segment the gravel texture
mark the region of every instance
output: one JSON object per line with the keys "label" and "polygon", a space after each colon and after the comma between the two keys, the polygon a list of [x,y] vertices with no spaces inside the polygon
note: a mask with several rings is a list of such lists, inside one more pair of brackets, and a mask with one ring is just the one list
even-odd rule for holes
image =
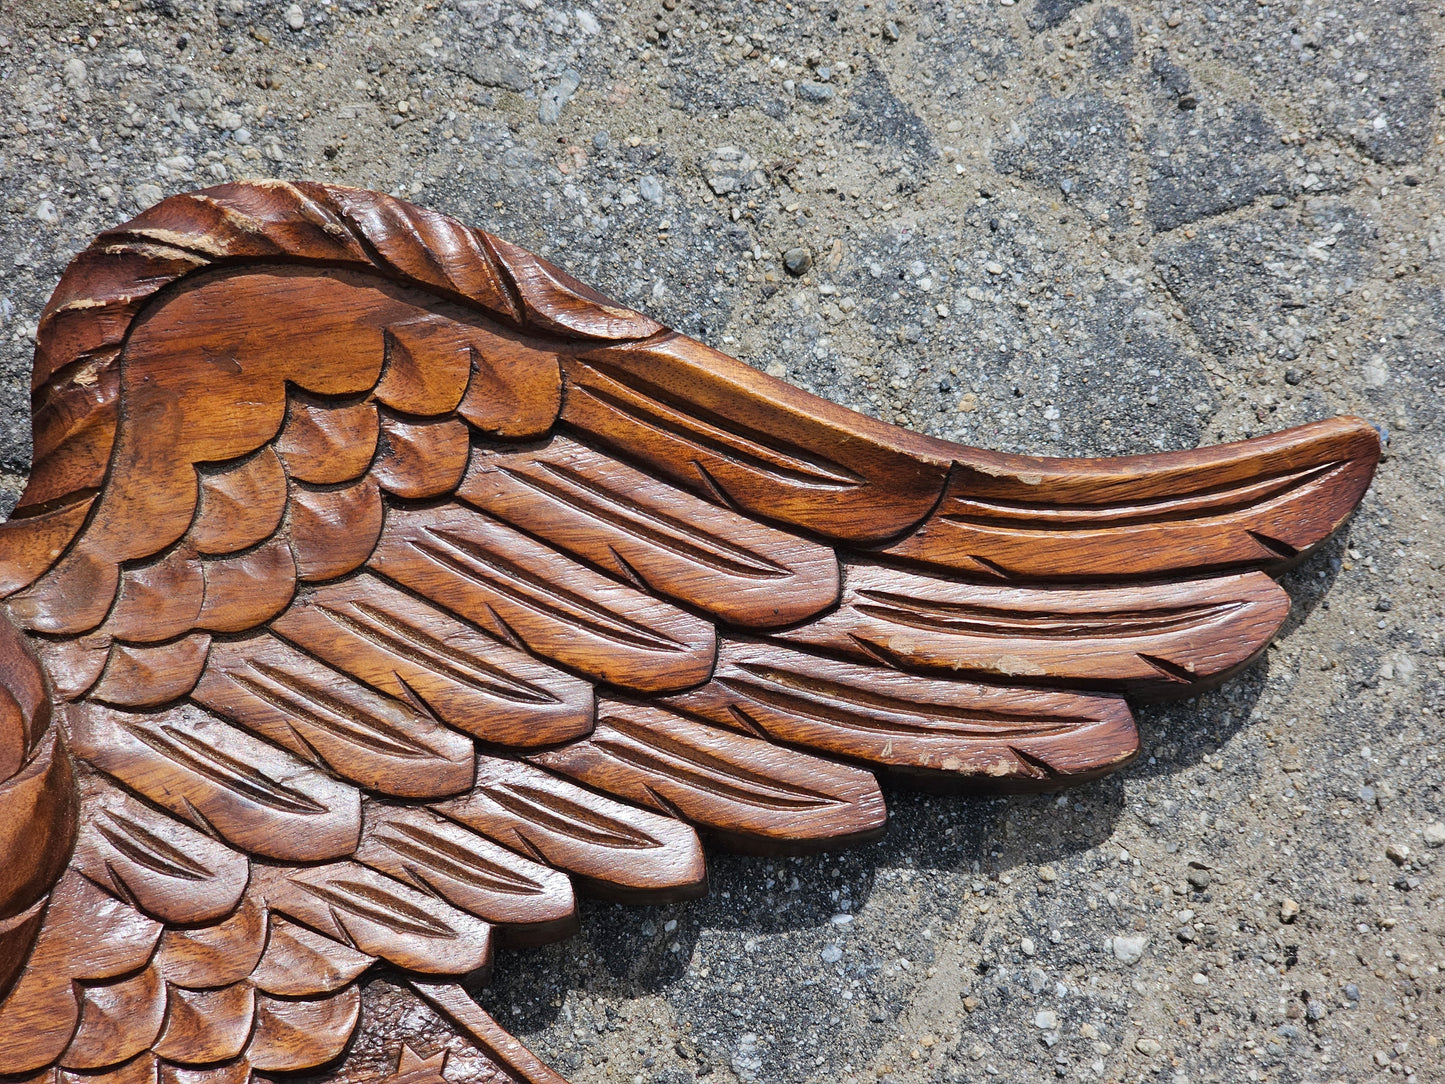
{"label": "gravel texture", "polygon": [[[1224,689],[1195,701],[1139,709],[1145,755],[1117,777],[1061,796],[976,800],[890,792],[894,830],[879,846],[788,862],[717,856],[706,901],[661,910],[588,904],[580,938],[545,950],[503,953],[482,1002],[576,1084],[595,1082],[1255,1081],[1445,1081],[1445,848],[1441,752],[1445,443],[1445,193],[1441,8],[1412,0],[1207,0],[1195,5],[1029,0],[812,3],[730,0],[556,6],[543,0],[293,3],[276,0],[7,0],[0,10],[0,464],[13,494],[29,459],[25,394],[35,321],[64,264],[91,235],[169,193],[245,176],[313,177],[400,193],[529,246],[626,302],[834,401],[941,436],[1013,451],[1075,455],[1141,452],[1237,439],[1341,412],[1361,413],[1389,433],[1389,457],[1347,533],[1287,577],[1296,612],[1267,657]],[[353,1053],[358,1080],[389,1071],[405,1038],[424,1056],[449,1045],[452,1081],[487,1080],[481,1061],[405,993],[379,980],[367,992],[368,1029]]]}

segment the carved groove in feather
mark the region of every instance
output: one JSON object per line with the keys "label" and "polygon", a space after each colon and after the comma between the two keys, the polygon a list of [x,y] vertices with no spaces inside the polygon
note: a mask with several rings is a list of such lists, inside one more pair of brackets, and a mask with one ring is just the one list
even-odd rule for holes
{"label": "carved groove in feather", "polygon": [[464,798],[432,807],[440,813],[533,860],[574,874],[594,893],[615,898],[686,898],[702,891],[706,875],[700,845],[691,828],[671,818],[606,798],[539,768],[499,758],[478,757],[478,785]]}
{"label": "carved groove in feather", "polygon": [[393,698],[413,703],[450,726],[492,743],[526,747],[568,740],[590,731],[593,717],[592,686],[508,645],[370,574],[364,574],[320,588],[310,595],[306,606],[292,608],[272,625],[271,629],[303,650]]}
{"label": "carved groove in feather", "polygon": [[881,543],[917,526],[936,505],[957,447],[889,426],[806,394],[693,340],[673,334],[649,342],[596,349],[564,363],[569,389],[562,420],[633,461],[715,502],[829,537],[859,543]]}
{"label": "carved groove in feather", "polygon": [[395,512],[390,518],[370,567],[503,639],[518,640],[534,652],[600,681],[647,692],[676,690],[706,679],[716,651],[713,625],[627,585],[600,575],[563,554],[467,507],[451,504],[441,509]]}
{"label": "carved groove in feather", "polygon": [[1160,455],[1090,460],[1057,460],[1003,456],[971,449],[956,463],[938,510],[915,531],[885,551],[898,558],[973,571],[989,568],[1006,578],[1097,579],[1190,574],[1253,566],[1277,571],[1328,537],[1348,517],[1369,484],[1381,449],[1377,433],[1359,418],[1334,418],[1235,444]]}
{"label": "carved groove in feather", "polygon": [[72,711],[72,747],[75,754],[150,801],[205,830],[213,830],[243,851],[284,861],[319,861],[353,851],[360,828],[360,797],[357,791],[298,761],[284,750],[254,738],[189,705],[148,716],[133,715],[86,703]]}
{"label": "carved groove in feather", "polygon": [[484,583],[513,601],[545,614],[561,614],[564,620],[598,637],[616,640],[620,645],[656,651],[682,651],[685,645],[665,634],[658,634],[640,622],[620,618],[581,595],[559,585],[547,583],[528,571],[495,556],[463,537],[446,531],[428,531],[435,544],[417,543],[417,548],[428,557],[461,573],[473,582]]}
{"label": "carved groove in feather", "polygon": [[557,436],[542,446],[519,451],[477,454],[458,495],[472,505],[610,572],[741,626],[774,627],[807,619],[836,602],[839,580],[836,557],[831,549],[766,526],[680,490],[567,438]]}
{"label": "carved groove in feather", "polygon": [[1138,740],[1129,710],[1121,698],[1105,695],[982,685],[952,678],[930,677],[798,652],[773,643],[724,641],[714,680],[701,688],[663,701],[671,708],[756,737],[908,771],[984,777],[984,782],[1002,782],[1010,777],[1039,778],[1036,765],[1019,762],[1018,749],[1050,765],[1057,784],[1084,780],[1134,756]]}
{"label": "carved groove in feather", "polygon": [[[623,425],[640,427],[685,447],[705,460],[716,458],[747,471],[793,485],[825,491],[846,491],[865,484],[866,478],[833,461],[795,449],[776,447],[764,435],[748,433],[723,418],[708,419],[691,404],[683,410],[670,404],[668,395],[629,373],[600,361],[589,359],[589,363],[574,362],[568,365],[569,391],[564,416],[570,423],[593,415],[597,409],[614,415]],[[574,401],[580,397],[595,405],[589,409]]]}
{"label": "carved groove in feather", "polygon": [[606,701],[599,704],[599,724],[591,738],[532,756],[534,761],[600,790],[686,818],[740,841],[752,836],[780,849],[870,838],[882,830],[886,815],[876,783],[870,774],[689,719],[655,707]]}
{"label": "carved groove in feather", "polygon": [[304,758],[321,763],[348,780],[377,793],[414,798],[435,798],[457,793],[473,783],[472,743],[405,701],[386,697],[264,632],[247,639],[218,645],[205,675],[192,694],[196,702]]}
{"label": "carved groove in feather", "polygon": [[355,860],[444,898],[450,903],[488,921],[506,927],[510,942],[536,943],[568,935],[576,929],[575,907],[570,882],[564,874],[519,856],[455,822],[421,809],[381,809],[370,818]]}
{"label": "carved groove in feather", "polygon": [[1348,462],[1334,461],[1313,467],[1266,476],[1243,484],[1223,485],[1178,494],[1124,501],[1052,505],[1022,500],[987,500],[953,492],[945,498],[937,517],[943,521],[980,526],[1017,526],[1029,532],[1115,527],[1148,522],[1173,522],[1221,516],[1291,496],[1303,488],[1326,484],[1348,468]]}
{"label": "carved groove in feather", "polygon": [[168,758],[177,765],[221,781],[226,788],[241,793],[254,802],[280,812],[295,814],[313,814],[325,812],[325,807],[302,792],[273,780],[244,761],[204,744],[188,733],[178,728],[162,725],[152,733],[136,727],[127,728],[135,738]]}
{"label": "carved groove in feather", "polygon": [[466,975],[489,965],[491,956],[490,925],[433,895],[419,891],[356,862],[346,861],[303,869],[260,868],[252,875],[271,908],[329,937],[340,940],[367,955],[383,958],[398,966],[428,973]]}
{"label": "carved groove in feather", "polygon": [[107,884],[153,917],[165,922],[191,924],[214,921],[234,909],[247,885],[249,870],[246,858],[213,839],[134,800],[97,779],[87,779],[83,786],[87,818],[71,864],[99,884]]}
{"label": "carved groove in feather", "polygon": [[193,881],[205,880],[214,876],[215,871],[194,860],[184,852],[172,846],[150,830],[112,809],[99,813],[93,822],[95,831],[118,853],[137,865],[164,877]]}
{"label": "carved groove in feather", "polygon": [[[1289,597],[1262,572],[1175,583],[1029,587],[962,582],[883,566],[849,564],[841,607],[811,624],[777,634],[779,639],[879,662],[886,667],[917,668],[995,675],[1014,681],[1128,689],[1137,693],[1175,695],[1240,667],[1266,646],[1288,613]],[[1152,659],[1161,660],[1174,670],[1166,676]]]}
{"label": "carved groove in feather", "polygon": [[858,612],[888,623],[925,630],[988,637],[1069,640],[1104,635],[1121,638],[1159,636],[1231,617],[1248,603],[1241,601],[1202,602],[1144,608],[1099,609],[1083,613],[1027,612],[1008,606],[940,600],[891,591],[859,588],[851,605]]}

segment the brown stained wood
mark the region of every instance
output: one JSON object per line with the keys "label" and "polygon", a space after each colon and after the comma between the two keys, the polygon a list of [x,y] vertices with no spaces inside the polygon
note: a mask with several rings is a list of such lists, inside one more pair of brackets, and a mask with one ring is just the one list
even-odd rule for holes
{"label": "brown stained wood", "polygon": [[60,742],[58,728],[51,726],[39,737],[22,767],[0,785],[0,865],[0,920],[22,913],[43,898],[65,870],[76,833],[78,817],[72,762]]}
{"label": "brown stained wood", "polygon": [[765,526],[678,489],[567,438],[557,437],[541,448],[476,455],[457,496],[489,514],[550,543],[618,577],[707,613],[726,624],[756,628],[778,627],[811,618],[836,602],[840,578],[834,550]]}
{"label": "brown stained wood", "polygon": [[378,403],[400,413],[433,417],[448,414],[455,410],[466,392],[471,370],[473,346],[465,325],[436,314],[426,314],[390,324],[385,331],[385,360],[383,372],[374,394]]}
{"label": "brown stained wood", "polygon": [[295,559],[290,548],[283,538],[274,538],[257,548],[237,556],[206,560],[203,564],[205,583],[205,599],[197,625],[214,633],[231,633],[245,631],[282,612],[294,596],[297,573]]}
{"label": "brown stained wood", "polygon": [[111,636],[102,634],[59,640],[41,640],[34,644],[34,651],[57,694],[64,700],[76,700],[95,684],[109,657]]}
{"label": "brown stained wood", "polygon": [[329,937],[352,945],[360,952],[383,959],[399,967],[421,973],[460,976],[483,971],[491,962],[491,925],[434,896],[352,861],[299,869],[257,867],[253,872],[255,886],[273,912],[278,912]]}
{"label": "brown stained wood", "polygon": [[92,494],[39,514],[23,518],[14,518],[0,526],[0,548],[7,556],[0,582],[0,595],[7,595],[33,581],[50,568],[60,556],[83,524],[95,498]]}
{"label": "brown stained wood", "polygon": [[1198,581],[1074,587],[1052,586],[1030,588],[949,581],[874,565],[848,566],[844,599],[837,610],[812,624],[780,634],[783,639],[893,666],[983,675],[1009,681],[1123,689],[1145,696],[1188,695],[1242,666],[1266,647],[1288,614],[1289,597],[1263,573],[1248,573]]}
{"label": "brown stained wood", "polygon": [[250,1084],[253,1080],[249,1061],[243,1057],[220,1065],[201,1067],[191,1067],[162,1061],[158,1064],[159,1074],[159,1084]]}
{"label": "brown stained wood", "polygon": [[1120,696],[1189,696],[1245,666],[1280,628],[1289,600],[1269,579],[1340,527],[1365,491],[1379,456],[1379,438],[1363,420],[1339,418],[1220,448],[1101,461],[1008,456],[916,435],[821,401],[632,312],[512,244],[392,197],[310,183],[247,182],[171,198],[102,236],[71,264],[39,322],[33,386],[35,466],[15,519],[0,528],[0,1033],[0,1077],[37,1084],[250,1084],[253,1072],[303,1072],[344,1062],[359,1015],[359,979],[376,960],[439,981],[414,984],[514,1082],[560,1083],[451,981],[489,967],[493,942],[531,945],[574,929],[576,887],[612,898],[677,901],[701,893],[707,876],[694,824],[731,846],[776,853],[858,842],[880,832],[886,815],[869,767],[924,784],[974,790],[1052,788],[1095,778],[1134,757],[1139,736]]}
{"label": "brown stained wood", "polygon": [[158,812],[93,777],[84,784],[86,817],[71,866],[159,921],[188,926],[214,922],[231,913],[240,902],[250,874],[246,858],[215,839]]}
{"label": "brown stained wood", "polygon": [[203,633],[195,633],[165,644],[143,646],[117,642],[112,644],[107,662],[91,696],[95,701],[119,707],[136,708],[156,707],[185,696],[195,685],[206,663],[212,637]]}
{"label": "brown stained wood", "polygon": [[1194,451],[1113,459],[1067,460],[1004,456],[968,448],[969,458],[960,457],[938,509],[914,532],[885,550],[889,555],[1006,579],[1123,577],[1194,573],[1243,566],[1283,569],[1326,538],[1343,523],[1368,488],[1380,451],[1379,436],[1359,418],[1335,418],[1242,442]]}
{"label": "brown stained wood", "polygon": [[301,581],[319,581],[337,578],[358,569],[371,553],[381,535],[384,513],[377,480],[364,478],[347,487],[318,490],[298,486],[292,493],[290,507],[290,538],[297,576]]}
{"label": "brown stained wood", "polygon": [[588,338],[608,340],[638,340],[648,338],[665,330],[661,324],[613,302],[565,272],[521,248],[492,235],[483,235],[485,243],[504,269],[521,299],[525,316],[544,328],[561,333],[564,338]]}
{"label": "brown stained wood", "polygon": [[578,923],[571,883],[564,874],[520,856],[446,818],[424,810],[380,807],[370,814],[356,858],[359,862],[417,887],[441,895],[448,902],[499,927],[498,932],[510,945],[534,945],[565,938],[576,931]]}
{"label": "brown stained wood", "polygon": [[104,619],[114,601],[119,586],[119,567],[114,561],[88,547],[83,537],[50,569],[33,583],[6,599],[9,617],[18,626],[28,631],[46,634],[72,636],[93,632]]}
{"label": "brown stained wood", "polygon": [[213,990],[191,990],[180,987],[169,987],[165,1025],[153,1048],[163,1059],[183,1065],[201,1066],[238,1057],[244,1050],[252,1030],[256,995],[250,984],[242,983]]}
{"label": "brown stained wood", "polygon": [[565,363],[567,390],[562,420],[630,459],[717,502],[838,539],[858,543],[884,540],[914,526],[932,509],[944,486],[952,446],[883,424],[811,396],[690,339],[673,334],[647,346],[621,346],[593,352]]}
{"label": "brown stained wood", "polygon": [[267,944],[267,914],[252,896],[246,896],[230,915],[211,925],[169,927],[163,934],[155,954],[155,967],[162,978],[170,984],[191,989],[206,989],[232,985],[252,976]]}
{"label": "brown stained wood", "polygon": [[360,832],[360,795],[355,789],[287,753],[195,708],[182,707],[149,714],[125,713],[90,703],[72,716],[72,750],[76,755],[152,803],[201,828],[214,830],[233,846],[254,855],[284,861],[316,862],[352,853]]}
{"label": "brown stained wood", "polygon": [[269,933],[264,953],[251,976],[251,981],[262,992],[283,997],[309,997],[335,992],[359,976],[373,963],[375,958],[273,913],[270,918]]}
{"label": "brown stained wood", "polygon": [[49,899],[48,895],[42,895],[34,904],[0,921],[0,1001],[5,998],[27,961],[30,950],[41,930]]}
{"label": "brown stained wood", "polygon": [[370,567],[487,630],[591,678],[642,692],[674,691],[707,679],[715,653],[714,627],[630,585],[602,575],[488,516],[455,505],[440,509],[395,512],[390,518]]}
{"label": "brown stained wood", "polygon": [[372,472],[383,490],[397,497],[408,499],[429,499],[450,493],[461,483],[466,471],[470,454],[470,435],[466,423],[455,418],[413,423],[383,413],[381,421],[381,449]]}
{"label": "brown stained wood", "polygon": [[319,1068],[337,1057],[349,1042],[359,1020],[361,1004],[360,989],[350,986],[325,999],[297,1001],[281,1000],[261,995],[257,999],[255,1032],[247,1049],[247,1057],[254,1069],[265,1072],[288,1072]]}
{"label": "brown stained wood", "polygon": [[1136,755],[1139,739],[1129,708],[1119,696],[1002,686],[888,670],[875,665],[804,653],[776,643],[723,641],[715,676],[706,686],[662,701],[674,710],[763,739],[918,776],[955,780],[984,788],[1055,786],[1094,777],[1121,766]]}
{"label": "brown stained wood", "polygon": [[589,732],[594,716],[592,686],[454,618],[449,612],[405,593],[375,577],[366,574],[320,588],[274,623],[273,630],[306,652],[390,697],[415,704],[447,725],[486,742],[519,748],[565,741]]}
{"label": "brown stained wood", "polygon": [[519,1084],[565,1084],[564,1080],[503,1029],[458,986],[414,981],[410,985],[426,1001],[463,1028],[488,1056],[499,1065]]}
{"label": "brown stained wood", "polygon": [[603,898],[662,901],[693,898],[705,890],[706,870],[700,846],[693,829],[669,817],[602,797],[540,768],[502,758],[478,757],[478,783],[466,797],[436,806],[437,811],[533,860],[573,874],[584,888]]}
{"label": "brown stained wood", "polygon": [[287,491],[285,468],[273,448],[267,445],[237,465],[218,470],[201,473],[197,511],[185,539],[196,552],[205,555],[220,555],[234,553],[263,541],[275,532],[285,511]]}
{"label": "brown stained wood", "polygon": [[[53,1070],[55,1084],[160,1084],[162,1067],[160,1062],[153,1053],[146,1052],[119,1065],[100,1071],[88,1071]],[[24,1084],[40,1084],[36,1081]]]}
{"label": "brown stained wood", "polygon": [[138,643],[154,643],[183,635],[196,627],[204,603],[205,579],[202,564],[193,551],[183,547],[176,547],[158,560],[142,566],[126,569],[121,575],[118,596],[104,627],[104,634]]}
{"label": "brown stained wood", "polygon": [[47,389],[32,396],[34,435],[31,472],[16,511],[21,523],[33,516],[80,501],[87,503],[104,479],[117,428],[116,405],[119,395],[119,374],[114,365],[118,350],[80,363],[65,386]]}
{"label": "brown stained wood", "polygon": [[562,377],[557,356],[539,351],[533,346],[500,336],[477,336],[472,342],[470,378],[465,395],[458,408],[458,414],[482,434],[504,440],[522,440],[543,436],[556,422],[562,403]]}
{"label": "brown stained wood", "polygon": [[134,976],[83,988],[80,998],[79,1024],[59,1063],[64,1069],[93,1070],[111,1067],[149,1050],[158,1036],[165,1021],[167,1002],[166,985],[154,967],[146,967]]}
{"label": "brown stained wood", "polygon": [[887,820],[883,800],[873,775],[644,705],[605,701],[599,704],[599,723],[590,738],[532,756],[533,762],[570,776],[594,788],[682,818],[707,829],[738,848],[761,853],[800,853],[826,846],[843,846],[878,838]]}
{"label": "brown stained wood", "polygon": [[371,464],[379,434],[379,422],[376,405],[370,403],[342,406],[292,399],[285,424],[274,445],[288,477],[296,481],[320,485],[350,482],[360,477]]}
{"label": "brown stained wood", "polygon": [[466,737],[441,725],[407,701],[383,696],[266,633],[254,638],[216,645],[211,665],[193,695],[193,700],[263,739],[290,751],[299,759],[322,765],[336,776],[376,794],[407,798],[438,798],[457,794],[471,786],[474,776],[473,745]]}
{"label": "brown stained wood", "polygon": [[107,894],[77,872],[66,872],[52,892],[49,911],[25,970],[0,1007],[0,1032],[7,1040],[0,1044],[0,1076],[34,1072],[55,1063],[71,1040],[79,1018],[79,1001],[72,984],[79,981],[97,982],[118,978],[143,966],[150,957],[162,927],[123,902]]}
{"label": "brown stained wood", "polygon": [[11,1075],[29,1074],[56,1064],[72,1038],[79,1018],[78,996],[60,966],[62,962],[53,951],[49,959],[32,954],[0,1009],[0,1025],[8,1042],[0,1050],[0,1073]]}
{"label": "brown stained wood", "polygon": [[37,662],[14,627],[0,621],[0,757],[0,999],[16,980],[20,964],[39,931],[35,920],[44,908],[47,895],[65,870],[77,829],[78,816],[72,764],[63,746],[60,729],[52,721],[51,707]]}

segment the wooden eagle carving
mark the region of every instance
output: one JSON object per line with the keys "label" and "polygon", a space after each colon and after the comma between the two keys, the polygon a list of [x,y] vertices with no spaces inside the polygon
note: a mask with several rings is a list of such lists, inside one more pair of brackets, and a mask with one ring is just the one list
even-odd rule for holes
{"label": "wooden eagle carving", "polygon": [[99,238],[70,264],[40,321],[34,375],[34,471],[0,545],[0,1076],[58,1084],[226,1084],[337,1064],[358,1025],[361,975],[390,964],[491,1053],[500,1081],[559,1081],[453,984],[490,966],[493,946],[567,937],[576,927],[574,891],[632,900],[685,899],[706,888],[701,838],[750,852],[796,852],[868,841],[886,824],[875,771],[966,788],[1055,788],[1099,777],[1135,756],[1138,738],[1125,698],[1190,696],[1241,669],[1269,643],[1290,605],[1271,577],[1340,527],[1370,483],[1380,444],[1368,423],[1344,417],[1214,449],[1116,459],[1063,460],[995,454],[906,432],[810,396],[608,300],[516,246],[395,198],[322,184],[250,183],[173,197]]}

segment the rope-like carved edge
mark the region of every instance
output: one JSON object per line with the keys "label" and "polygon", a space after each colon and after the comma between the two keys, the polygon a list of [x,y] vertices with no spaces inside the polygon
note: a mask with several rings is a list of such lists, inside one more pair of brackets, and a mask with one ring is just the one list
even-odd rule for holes
{"label": "rope-like carved edge", "polygon": [[10,594],[42,574],[77,535],[106,474],[118,422],[119,362],[132,322],[156,295],[184,278],[214,268],[250,263],[304,263],[366,270],[477,307],[495,319],[529,333],[557,340],[611,342],[643,340],[666,330],[660,323],[615,303],[528,251],[440,214],[379,193],[309,182],[266,181],[230,184],[170,197],[123,225],[101,234],[69,264],[39,321],[32,384],[33,468],[11,522],[0,528],[6,539],[6,568],[0,570],[0,594]]}

